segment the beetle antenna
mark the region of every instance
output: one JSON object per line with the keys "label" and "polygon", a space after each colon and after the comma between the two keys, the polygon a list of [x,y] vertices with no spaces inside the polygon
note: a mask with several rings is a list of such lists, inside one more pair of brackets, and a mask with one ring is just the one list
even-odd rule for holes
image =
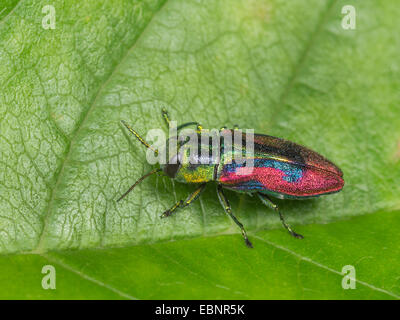
{"label": "beetle antenna", "polygon": [[158,155],[158,150],[153,148],[153,147],[148,144],[135,130],[126,122],[123,120],[121,120],[121,122],[136,138],[147,148],[151,150],[157,155]]}
{"label": "beetle antenna", "polygon": [[146,178],[153,174],[154,174],[163,170],[159,168],[154,170],[153,170],[146,174],[140,178],[124,193],[117,201],[118,203],[121,200],[129,193],[141,182]]}

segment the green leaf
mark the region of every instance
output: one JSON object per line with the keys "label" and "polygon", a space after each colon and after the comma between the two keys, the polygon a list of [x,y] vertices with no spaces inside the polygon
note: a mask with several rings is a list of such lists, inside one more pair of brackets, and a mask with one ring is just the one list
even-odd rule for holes
{"label": "green leaf", "polygon": [[[42,25],[44,1],[8,0],[0,5],[0,250],[0,297],[23,298],[304,298],[400,298],[400,284],[396,275],[399,259],[398,248],[400,173],[399,60],[400,38],[399,9],[395,1],[365,1],[355,4],[357,21],[355,30],[343,30],[341,9],[347,1],[281,1],[277,0],[241,1],[170,1],[54,2],[56,29],[44,29]],[[216,197],[214,184],[210,184],[199,201],[163,221],[158,216],[176,201],[186,197],[195,187],[176,183],[163,176],[149,178],[118,204],[114,201],[139,177],[153,168],[146,161],[146,150],[119,125],[122,118],[143,135],[150,129],[165,128],[160,112],[162,106],[166,107],[177,122],[198,121],[208,128],[234,125],[289,139],[312,148],[333,161],[343,169],[346,185],[341,193],[308,201],[276,201],[294,229],[306,236],[303,241],[291,239],[282,228],[278,217],[254,197],[228,192],[234,213],[250,232],[255,248],[251,251],[245,247],[237,228],[225,214]],[[57,268],[57,290],[43,290],[41,267],[51,263]],[[347,264],[356,268],[357,290],[343,290],[341,270]]]}
{"label": "green leaf", "polygon": [[[298,231],[307,236],[300,244],[280,230],[268,230],[250,234],[255,249],[246,249],[239,234],[214,237],[201,237],[194,239],[109,249],[68,250],[37,255],[17,255],[0,257],[0,282],[2,286],[0,298],[21,298],[61,299],[65,298],[110,299],[400,299],[400,282],[398,277],[399,235],[396,229],[386,227],[397,223],[400,211],[388,213],[379,212],[325,225],[310,225],[298,227]],[[56,268],[56,290],[42,290],[42,266],[51,264]],[[348,265],[354,266],[356,271],[356,290],[342,288],[342,268]]]}

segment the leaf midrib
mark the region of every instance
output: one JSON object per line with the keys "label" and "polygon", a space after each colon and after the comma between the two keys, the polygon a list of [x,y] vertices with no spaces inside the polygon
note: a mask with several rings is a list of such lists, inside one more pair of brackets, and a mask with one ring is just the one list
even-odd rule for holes
{"label": "leaf midrib", "polygon": [[[314,31],[310,33],[310,36],[302,52],[294,66],[292,70],[292,74],[289,79],[279,99],[278,105],[283,106],[289,93],[292,89],[296,79],[298,76],[304,64],[311,49],[323,27],[324,24],[327,20],[331,11],[335,4],[336,4],[337,0],[331,0],[323,14],[322,13]],[[278,112],[279,108],[274,108],[275,112]],[[274,114],[272,114],[272,119],[274,118]]]}
{"label": "leaf midrib", "polygon": [[43,258],[49,261],[50,263],[57,264],[66,270],[75,274],[79,277],[92,283],[100,287],[105,288],[122,297],[123,298],[133,300],[137,300],[139,299],[135,297],[112,286],[100,280],[86,274],[70,265],[66,264],[66,263],[45,254],[40,254]]}
{"label": "leaf midrib", "polygon": [[54,200],[57,193],[59,184],[62,180],[63,175],[66,164],[68,163],[74,141],[75,140],[87,119],[93,110],[99,97],[107,85],[123,64],[132,51],[133,51],[137,44],[143,36],[156,15],[164,8],[168,0],[165,0],[160,6],[156,12],[152,16],[144,27],[140,35],[136,37],[131,47],[127,50],[122,59],[120,59],[118,63],[110,73],[110,74],[100,87],[93,101],[84,113],[83,117],[81,117],[81,121],[79,122],[75,131],[72,136],[66,149],[66,155],[63,160],[57,176],[55,185],[51,192],[50,199],[47,207],[45,211],[43,227],[36,247],[32,251],[31,253],[36,253],[40,254],[46,251],[46,248],[43,247],[47,229],[48,225],[49,218],[50,218]]}
{"label": "leaf midrib", "polygon": [[[4,18],[0,20],[0,25],[6,22],[8,19],[14,12],[17,8],[21,4],[23,0],[20,0],[9,13],[5,16],[4,17]],[[5,9],[7,9],[6,7]]]}
{"label": "leaf midrib", "polygon": [[[272,242],[253,234],[252,236],[257,239],[277,249],[281,250],[290,254],[294,256],[303,261],[305,261],[313,265],[340,276],[343,277],[343,274],[340,272],[323,264],[313,260],[311,258],[303,256],[300,254],[283,246],[277,244]],[[354,280],[358,283],[374,291],[377,291],[388,295],[397,299],[400,299],[400,296],[394,293],[381,288],[377,287],[359,279],[355,278]]]}

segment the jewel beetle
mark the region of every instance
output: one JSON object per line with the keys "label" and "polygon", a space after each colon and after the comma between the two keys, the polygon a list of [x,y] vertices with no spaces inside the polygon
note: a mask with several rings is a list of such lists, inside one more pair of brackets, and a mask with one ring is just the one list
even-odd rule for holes
{"label": "jewel beetle", "polygon": [[[344,187],[343,173],[336,165],[318,153],[303,146],[281,138],[260,134],[253,134],[253,146],[251,154],[247,154],[242,142],[246,144],[245,133],[240,133],[244,136],[240,145],[233,144],[233,148],[225,150],[223,141],[218,147],[219,156],[216,162],[213,151],[214,146],[207,139],[200,139],[199,147],[208,151],[200,153],[202,158],[196,163],[182,160],[190,156],[191,148],[187,143],[187,136],[180,136],[181,129],[191,126],[196,126],[196,134],[201,138],[203,133],[203,127],[197,122],[188,122],[176,127],[176,136],[168,139],[166,146],[171,138],[176,139],[176,149],[167,148],[167,154],[166,163],[146,174],[135,182],[117,201],[121,200],[143,180],[153,174],[160,172],[179,182],[196,184],[199,186],[184,200],[180,200],[162,214],[161,218],[168,217],[178,209],[188,206],[196,200],[204,190],[208,182],[214,181],[217,185],[217,195],[227,215],[231,217],[240,229],[247,246],[251,248],[253,247],[242,224],[234,215],[224,191],[226,189],[247,193],[256,194],[264,204],[277,212],[283,225],[292,236],[302,240],[303,236],[295,232],[286,222],[277,205],[272,201],[271,197],[283,199],[305,199],[338,192]],[[153,148],[127,123],[121,119],[122,124],[144,145],[158,155],[159,150]],[[230,129],[223,127],[219,131],[225,136],[233,136],[238,128]],[[166,110],[162,108],[162,116],[169,127],[171,122]],[[251,171],[246,166],[246,161],[251,161],[252,165]],[[245,161],[234,161],[240,156]]]}

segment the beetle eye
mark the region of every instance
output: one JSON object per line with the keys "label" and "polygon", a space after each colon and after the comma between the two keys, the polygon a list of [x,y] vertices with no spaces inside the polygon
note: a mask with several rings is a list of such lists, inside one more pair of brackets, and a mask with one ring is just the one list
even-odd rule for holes
{"label": "beetle eye", "polygon": [[164,172],[171,178],[175,178],[176,175],[179,169],[181,164],[180,165],[179,161],[175,164],[167,164],[165,167]]}

